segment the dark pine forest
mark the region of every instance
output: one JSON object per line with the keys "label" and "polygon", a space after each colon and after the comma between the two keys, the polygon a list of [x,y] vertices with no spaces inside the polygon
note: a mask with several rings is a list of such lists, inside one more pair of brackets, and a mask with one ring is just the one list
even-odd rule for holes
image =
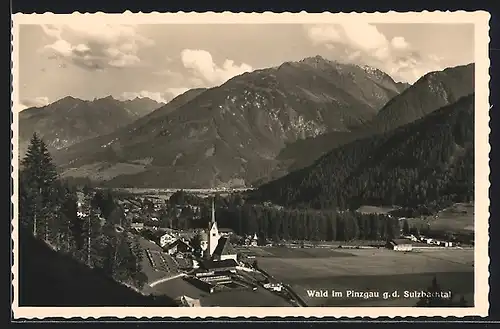
{"label": "dark pine forest", "polygon": [[472,94],[450,105],[444,107],[415,122],[408,124],[390,132],[359,140],[337,148],[320,158],[312,165],[264,185],[249,195],[249,200],[256,202],[268,201],[288,207],[324,209],[357,209],[361,204],[382,205],[396,205],[431,213],[452,202],[466,202],[472,200],[474,188],[474,95]]}

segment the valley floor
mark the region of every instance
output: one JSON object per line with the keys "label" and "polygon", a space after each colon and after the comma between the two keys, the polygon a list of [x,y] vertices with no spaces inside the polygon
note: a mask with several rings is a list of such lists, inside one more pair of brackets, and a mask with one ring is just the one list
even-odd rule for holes
{"label": "valley floor", "polygon": [[[426,290],[435,275],[443,291],[451,290],[457,300],[463,295],[467,301],[469,306],[473,306],[474,286],[474,249],[464,249],[416,250],[410,252],[399,252],[383,249],[350,250],[326,256],[325,251],[321,251],[319,257],[304,258],[301,254],[303,249],[297,249],[297,257],[284,257],[273,254],[273,250],[269,248],[256,248],[255,253],[262,255],[256,257],[259,266],[278,280],[288,284],[311,306],[414,306],[419,298],[403,298],[404,291],[415,291]],[[353,290],[361,292],[379,292],[381,297],[368,299],[360,298],[346,298],[347,290]],[[314,297],[308,296],[308,290],[321,290],[342,292],[342,296]],[[398,291],[401,298],[383,299],[381,294],[385,291],[391,292]],[[264,254],[258,249],[265,249]]]}

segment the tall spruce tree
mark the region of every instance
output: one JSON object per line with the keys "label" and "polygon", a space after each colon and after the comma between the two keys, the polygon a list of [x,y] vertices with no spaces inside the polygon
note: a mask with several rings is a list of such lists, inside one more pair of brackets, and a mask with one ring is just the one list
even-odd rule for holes
{"label": "tall spruce tree", "polygon": [[35,236],[40,236],[46,240],[51,239],[51,222],[55,221],[57,217],[57,206],[58,202],[57,183],[58,178],[56,169],[46,145],[42,139],[34,132],[25,156],[22,160],[19,176],[20,186],[20,219],[23,226],[31,228]]}

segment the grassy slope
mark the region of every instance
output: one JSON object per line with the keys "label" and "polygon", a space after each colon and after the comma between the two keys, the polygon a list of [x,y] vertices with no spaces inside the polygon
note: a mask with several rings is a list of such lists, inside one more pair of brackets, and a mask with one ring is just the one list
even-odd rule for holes
{"label": "grassy slope", "polygon": [[71,307],[86,306],[175,306],[173,300],[167,297],[152,297],[142,295],[89,268],[70,257],[53,251],[42,242],[27,234],[23,234],[19,242],[19,306],[67,306]]}

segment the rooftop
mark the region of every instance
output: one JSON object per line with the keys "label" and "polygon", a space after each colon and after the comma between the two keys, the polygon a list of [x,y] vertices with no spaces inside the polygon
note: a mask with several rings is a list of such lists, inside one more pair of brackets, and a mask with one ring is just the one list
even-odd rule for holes
{"label": "rooftop", "polygon": [[218,242],[218,244],[215,250],[214,251],[213,255],[219,256],[224,255],[232,255],[237,254],[236,250],[234,249],[229,240],[229,238],[225,237],[221,237]]}

